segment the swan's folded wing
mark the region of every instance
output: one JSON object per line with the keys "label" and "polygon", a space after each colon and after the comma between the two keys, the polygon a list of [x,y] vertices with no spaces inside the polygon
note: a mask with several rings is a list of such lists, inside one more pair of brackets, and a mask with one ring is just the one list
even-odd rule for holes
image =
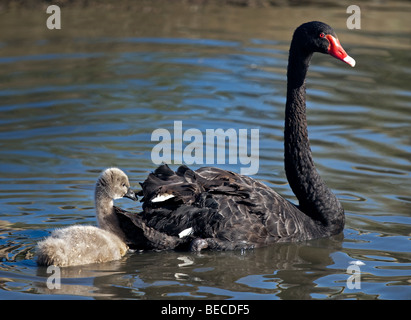
{"label": "swan's folded wing", "polygon": [[[303,240],[310,233],[307,229],[315,229],[312,221],[293,204],[264,184],[247,176],[240,175],[233,172],[211,167],[203,167],[195,171],[183,166],[174,171],[164,165],[158,168],[142,185],[145,196],[142,215],[148,226],[172,236],[176,236],[185,229],[193,227],[193,237],[218,239],[224,241],[224,246],[219,245],[219,249],[238,247],[247,247],[249,243],[254,243],[255,247],[266,245],[273,242]],[[148,200],[162,193],[165,201],[152,202]],[[166,198],[166,194],[172,194],[174,197]]]}

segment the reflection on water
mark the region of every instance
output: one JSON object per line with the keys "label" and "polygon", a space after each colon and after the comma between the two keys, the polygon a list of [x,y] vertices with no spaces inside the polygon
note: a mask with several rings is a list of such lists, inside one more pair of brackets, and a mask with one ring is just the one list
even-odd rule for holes
{"label": "reflection on water", "polygon": [[[216,7],[193,5],[152,7],[146,4],[128,11],[121,7],[107,8],[64,7],[62,30],[50,32],[45,27],[44,12],[23,9],[1,13],[2,35],[0,42],[0,298],[48,298],[57,297],[164,299],[180,298],[241,299],[365,299],[409,299],[411,268],[410,250],[411,160],[411,85],[409,3],[393,2],[388,12],[383,5],[373,4],[362,14],[362,30],[346,30],[346,7],[333,7],[324,12],[313,6],[256,8]],[[152,131],[161,127],[173,132],[174,121],[182,121],[184,130],[197,127],[203,134],[208,129],[259,129],[259,171],[255,176],[291,200],[296,201],[286,181],[283,166],[283,126],[287,53],[292,32],[297,25],[308,20],[332,21],[344,48],[358,61],[355,69],[323,56],[314,56],[307,82],[309,131],[315,161],[327,184],[335,191],[346,209],[347,222],[344,234],[338,237],[296,244],[284,244],[247,252],[206,252],[199,255],[180,252],[129,253],[123,260],[105,264],[61,269],[62,287],[58,290],[47,289],[47,269],[35,266],[33,246],[54,228],[74,224],[95,224],[93,204],[93,185],[101,169],[115,165],[125,170],[136,187],[155,166],[151,161]],[[361,289],[348,289],[346,268],[356,260],[361,261]],[[118,200],[118,206],[136,210],[134,202]],[[239,172],[241,166],[227,163],[217,166]]]}
{"label": "reflection on water", "polygon": [[36,279],[29,288],[46,295],[52,294],[118,298],[164,299],[185,297],[190,298],[205,298],[209,299],[222,298],[253,299],[309,299],[312,293],[325,296],[340,292],[345,283],[344,276],[340,276],[342,284],[334,288],[316,288],[316,280],[325,276],[331,276],[341,272],[326,267],[333,263],[332,254],[341,249],[341,236],[334,239],[313,241],[305,244],[281,244],[277,246],[246,252],[206,252],[199,254],[181,252],[139,253],[129,254],[121,261],[78,267],[61,268],[61,289],[48,288],[46,279],[53,273],[44,267],[37,268],[36,277],[30,276],[25,280]]}

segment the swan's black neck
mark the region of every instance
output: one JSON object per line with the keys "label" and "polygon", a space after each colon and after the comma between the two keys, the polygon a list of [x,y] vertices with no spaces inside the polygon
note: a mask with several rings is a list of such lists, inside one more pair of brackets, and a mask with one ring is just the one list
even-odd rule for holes
{"label": "swan's black neck", "polygon": [[287,97],[285,115],[285,129],[284,133],[285,153],[285,169],[288,181],[292,189],[299,201],[299,209],[325,227],[330,234],[335,234],[340,232],[344,225],[344,210],[336,197],[326,185],[316,170],[311,154],[308,136],[306,114],[306,102],[305,79],[306,75],[312,55],[312,52],[304,53],[293,42],[290,49],[287,77]]}

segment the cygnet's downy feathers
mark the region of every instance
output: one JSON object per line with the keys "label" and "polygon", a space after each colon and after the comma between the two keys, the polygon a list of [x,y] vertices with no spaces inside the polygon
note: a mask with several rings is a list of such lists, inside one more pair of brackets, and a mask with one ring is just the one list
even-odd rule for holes
{"label": "cygnet's downy feathers", "polygon": [[96,184],[95,193],[95,197],[96,213],[99,227],[76,225],[61,229],[54,230],[50,236],[37,244],[37,263],[40,265],[73,266],[94,263],[98,263],[120,259],[127,252],[128,247],[124,241],[124,235],[118,225],[116,214],[115,210],[122,210],[113,206],[113,200],[126,197],[136,200],[136,196],[130,188],[128,178],[124,172],[116,168],[110,168],[103,171]]}
{"label": "cygnet's downy feathers", "polygon": [[62,267],[104,262],[108,261],[117,260],[124,256],[128,249],[127,245],[117,236],[110,232],[94,226],[88,226],[75,225],[61,229],[57,229],[53,231],[50,237],[38,243],[37,251],[38,257],[36,262],[40,265],[54,265]]}

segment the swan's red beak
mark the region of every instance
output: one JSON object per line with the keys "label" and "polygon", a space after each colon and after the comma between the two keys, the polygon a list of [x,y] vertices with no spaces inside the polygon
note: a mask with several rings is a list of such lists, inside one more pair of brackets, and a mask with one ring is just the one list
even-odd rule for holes
{"label": "swan's red beak", "polygon": [[328,40],[330,44],[328,48],[328,53],[338,59],[343,61],[353,67],[355,66],[356,62],[353,58],[348,55],[343,48],[340,43],[339,40],[331,35],[325,35]]}

